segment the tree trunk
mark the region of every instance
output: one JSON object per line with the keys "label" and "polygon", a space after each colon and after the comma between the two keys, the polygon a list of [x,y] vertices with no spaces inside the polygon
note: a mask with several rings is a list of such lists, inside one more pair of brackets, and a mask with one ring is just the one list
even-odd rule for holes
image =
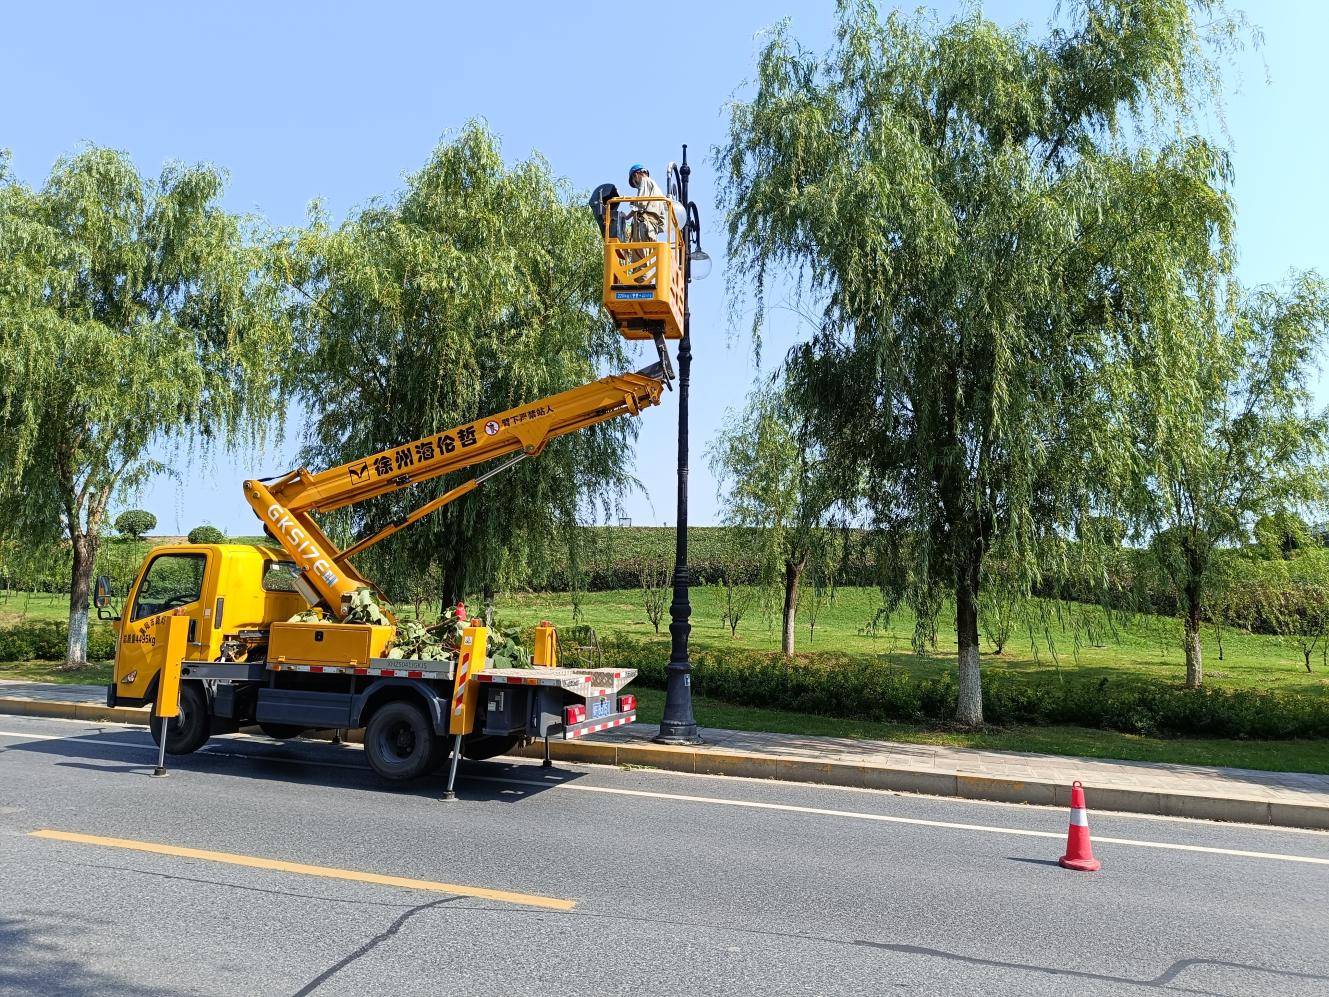
{"label": "tree trunk", "polygon": [[793,655],[795,623],[798,600],[798,589],[800,578],[806,562],[802,560],[796,561],[789,559],[785,561],[785,569],[782,632],[782,654],[788,658]]}
{"label": "tree trunk", "polygon": [[78,668],[88,664],[87,647],[89,610],[93,571],[99,538],[87,533],[75,533],[71,539],[72,558],[71,583],[66,668]]}
{"label": "tree trunk", "polygon": [[978,622],[977,581],[978,571],[976,567],[970,570],[962,570],[956,592],[956,628],[958,648],[958,689],[956,721],[964,725],[975,726],[983,723],[983,713]]}
{"label": "tree trunk", "polygon": [[1314,648],[1309,649],[1303,649],[1304,663],[1307,672],[1312,674],[1311,658]]}
{"label": "tree trunk", "polygon": [[485,626],[491,630],[493,627],[495,593],[491,584],[486,583],[483,588],[483,597]]}
{"label": "tree trunk", "polygon": [[1193,591],[1187,594],[1187,603],[1184,621],[1184,647],[1186,666],[1185,686],[1192,689],[1201,688],[1203,680],[1203,666],[1200,634],[1201,610],[1198,592]]}
{"label": "tree trunk", "polygon": [[464,597],[462,590],[462,568],[457,562],[458,558],[450,558],[441,565],[441,577],[438,592],[440,603],[439,616],[446,615],[449,609],[455,607]]}

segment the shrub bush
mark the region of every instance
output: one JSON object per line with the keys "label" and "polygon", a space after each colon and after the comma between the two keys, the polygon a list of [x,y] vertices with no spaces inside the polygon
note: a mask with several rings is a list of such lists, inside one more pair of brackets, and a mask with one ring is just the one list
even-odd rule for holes
{"label": "shrub bush", "polygon": [[196,527],[189,532],[187,538],[190,543],[203,544],[216,544],[226,542],[226,537],[222,531],[211,525],[204,524]]}
{"label": "shrub bush", "polygon": [[[1068,724],[1155,736],[1187,735],[1247,739],[1329,738],[1329,698],[1248,690],[1193,689],[1136,680],[1056,683],[1038,683],[990,670],[984,678],[984,715],[991,724]],[[860,657],[820,655],[815,662],[750,651],[699,649],[693,652],[692,686],[698,693],[737,705],[788,710],[862,721],[950,722],[955,710],[956,688],[950,673],[920,679],[902,669]],[[606,664],[639,669],[637,681],[651,688],[665,688],[665,657],[659,645],[616,636],[604,641]]]}
{"label": "shrub bush", "polygon": [[[0,630],[0,661],[10,662],[31,660],[64,661],[67,650],[68,630],[67,622],[31,619]],[[116,638],[109,625],[97,623],[89,625],[88,652],[90,660],[99,661],[114,658]]]}
{"label": "shrub bush", "polygon": [[158,519],[152,514],[144,510],[132,509],[122,513],[115,519],[114,524],[116,531],[128,537],[136,540],[141,538],[144,534],[156,527]]}

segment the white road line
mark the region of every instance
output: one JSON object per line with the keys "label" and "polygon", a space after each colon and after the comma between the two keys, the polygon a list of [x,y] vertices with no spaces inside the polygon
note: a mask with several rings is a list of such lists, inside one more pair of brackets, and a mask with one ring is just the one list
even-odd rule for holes
{"label": "white road line", "polygon": [[[789,780],[787,784],[822,790],[831,790],[839,794],[856,794],[870,796],[895,795],[919,799],[933,799],[964,803],[968,805],[1028,813],[1042,810],[1064,812],[1065,806],[954,797]],[[1309,836],[1324,839],[1329,832],[1320,829],[1278,826],[1235,821],[1204,821],[1218,824],[1228,829],[1249,829],[1272,834]],[[764,778],[669,771],[669,776],[706,782],[770,785],[772,780]],[[1102,811],[1113,816],[1132,820],[1193,825],[1201,818],[1123,811]],[[122,724],[115,722],[51,717],[19,716],[15,719],[63,722],[93,727],[115,727],[142,733],[147,728],[142,724]],[[237,733],[226,735],[214,735],[214,741],[231,741],[241,743],[255,739],[256,735]],[[347,741],[341,748],[360,750],[362,745]],[[329,767],[357,769],[362,768],[328,762]],[[271,760],[312,764],[304,761],[280,758]],[[227,757],[252,757],[211,752]]]}
{"label": "white road line", "polygon": [[[753,801],[748,801],[564,783],[553,783],[553,787],[589,792],[611,794],[796,813],[988,833],[1061,839],[1065,837],[1065,833],[934,820]],[[1285,854],[1141,840],[1094,835],[1094,842],[1160,849],[1164,849],[1322,865],[1329,865],[1329,858]],[[552,785],[532,780],[517,780],[469,775],[471,781],[486,781],[546,787]]]}
{"label": "white road line", "polygon": [[[146,723],[129,723],[105,720],[91,720],[79,718],[20,714],[8,714],[14,719],[33,721],[38,721],[44,723],[57,723],[78,724],[86,726],[116,728],[141,731],[147,728]],[[4,687],[0,687],[1,693]],[[147,716],[146,710],[143,716]]]}
{"label": "white road line", "polygon": [[[31,738],[34,740],[68,740],[71,735],[67,734],[30,734],[26,731],[6,730],[0,730],[0,738]],[[85,741],[90,738],[84,738]],[[127,739],[125,744],[129,743]]]}
{"label": "white road line", "polygon": [[68,740],[75,739],[82,743],[110,744],[129,747],[143,747],[146,746],[138,742],[118,741],[103,738],[89,737],[70,734],[64,735],[57,735],[41,734],[30,732],[0,731],[0,736],[25,738],[35,740]]}
{"label": "white road line", "polygon": [[[358,771],[368,771],[367,766],[258,754],[247,752],[233,752],[219,751],[214,748],[205,748],[196,752],[201,755],[313,766],[324,768],[337,768]],[[132,742],[102,738],[70,735],[44,735],[25,732],[0,731],[0,737],[16,737],[37,740],[76,740],[81,744],[97,744],[156,752],[157,748],[155,743]],[[225,741],[235,737],[242,737],[248,740],[253,740],[245,735],[220,735],[213,740]]]}
{"label": "white road line", "polygon": [[[464,780],[526,786],[545,789],[561,789],[621,796],[792,813],[885,823],[930,827],[990,834],[1058,839],[1065,837],[1065,832],[1057,832],[936,820],[795,805],[587,785],[569,780],[531,780],[489,776],[465,775]],[[1103,836],[1093,836],[1097,843],[1329,866],[1329,858]],[[225,752],[204,748],[199,754],[222,757],[366,771],[365,766],[237,752]],[[105,739],[81,737],[79,743],[94,743],[141,750],[156,750],[155,745]],[[40,735],[0,730],[0,736],[47,740],[71,739],[71,735]]]}

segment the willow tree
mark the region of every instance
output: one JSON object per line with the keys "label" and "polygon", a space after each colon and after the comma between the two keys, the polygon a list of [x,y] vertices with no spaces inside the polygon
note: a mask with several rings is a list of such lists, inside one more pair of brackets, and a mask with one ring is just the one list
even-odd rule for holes
{"label": "willow tree", "polygon": [[753,289],[758,334],[770,288],[794,288],[821,309],[817,332],[786,357],[794,399],[807,411],[830,462],[855,470],[864,510],[886,544],[908,556],[878,559],[889,598],[907,601],[917,612],[916,644],[925,644],[943,602],[953,600],[958,651],[958,720],[982,721],[978,620],[983,585],[997,564],[1026,592],[1039,574],[1038,552],[1055,551],[1086,517],[1115,511],[1114,489],[1140,473],[1122,436],[1126,400],[1133,392],[1160,390],[1155,374],[1168,372],[1167,391],[1188,391],[1190,363],[1201,348],[1192,332],[1223,307],[1232,223],[1227,157],[1191,127],[1191,108],[1215,91],[1210,33],[1236,30],[1216,4],[1166,0],[1077,0],[1038,38],[1022,27],[1003,29],[974,10],[945,23],[926,14],[879,17],[872,3],[840,0],[835,41],[823,55],[806,50],[782,24],[759,54],[754,93],[731,106],[729,140],[717,153],[728,225],[732,286]]}
{"label": "willow tree", "polygon": [[[607,368],[622,370],[628,364],[616,332],[599,308],[602,245],[589,210],[539,157],[506,167],[497,140],[484,126],[473,123],[439,147],[399,194],[374,202],[335,229],[317,216],[285,246],[285,264],[297,290],[297,324],[305,350],[303,394],[312,420],[303,459],[312,466],[335,464],[594,380]],[[433,567],[445,602],[526,579],[555,565],[563,548],[578,552],[577,520],[598,502],[611,502],[630,479],[628,462],[634,427],[623,419],[555,440],[540,457],[522,463],[472,493],[356,559],[396,598],[409,591]],[[350,509],[327,523],[347,536],[377,529],[475,473],[473,469]]]}
{"label": "willow tree", "polygon": [[833,472],[782,390],[762,387],[750,394],[741,412],[726,411],[725,423],[707,453],[717,484],[725,524],[740,529],[747,556],[757,562],[762,584],[778,586],[782,595],[782,654],[792,655],[802,576],[811,567],[820,582],[835,541],[830,517],[840,491]]}
{"label": "willow tree", "polygon": [[1318,275],[1300,274],[1283,287],[1262,287],[1247,293],[1231,318],[1199,338],[1205,343],[1187,374],[1190,390],[1171,392],[1163,382],[1155,393],[1136,396],[1130,421],[1138,466],[1147,471],[1134,513],[1153,530],[1150,565],[1177,606],[1181,620],[1187,687],[1199,687],[1204,680],[1200,628],[1224,569],[1217,555],[1220,548],[1249,540],[1252,531],[1284,557],[1299,521],[1284,510],[1318,504],[1326,497],[1325,458],[1329,442],[1329,418],[1314,406],[1313,382],[1329,326],[1329,289]]}
{"label": "willow tree", "polygon": [[43,187],[34,190],[10,178],[0,184],[0,531],[33,543],[62,532],[72,553],[68,664],[84,664],[92,568],[112,498],[163,468],[158,458],[172,445],[191,440],[203,447],[261,432],[277,412],[283,345],[288,341],[275,296],[256,276],[262,271],[260,251],[247,236],[245,222],[219,207],[225,179],[214,167],[168,165],[156,179],[141,175],[124,153],[93,147],[57,162]]}

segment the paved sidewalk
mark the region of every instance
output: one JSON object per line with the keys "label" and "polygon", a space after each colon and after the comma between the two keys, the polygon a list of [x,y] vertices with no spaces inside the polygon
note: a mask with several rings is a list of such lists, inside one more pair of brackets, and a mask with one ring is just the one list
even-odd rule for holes
{"label": "paved sidewalk", "polygon": [[[689,747],[658,746],[650,741],[657,728],[636,724],[587,738],[550,744],[556,759],[604,764],[651,766],[674,771],[789,780],[1009,802],[1068,805],[1070,784],[1077,779],[1085,784],[1091,808],[1289,826],[1329,829],[1329,776],[1045,755],[839,738],[703,729],[705,744]],[[146,723],[146,710],[106,709],[104,687],[0,680],[0,712]],[[520,753],[539,756],[542,746],[531,743]]]}

